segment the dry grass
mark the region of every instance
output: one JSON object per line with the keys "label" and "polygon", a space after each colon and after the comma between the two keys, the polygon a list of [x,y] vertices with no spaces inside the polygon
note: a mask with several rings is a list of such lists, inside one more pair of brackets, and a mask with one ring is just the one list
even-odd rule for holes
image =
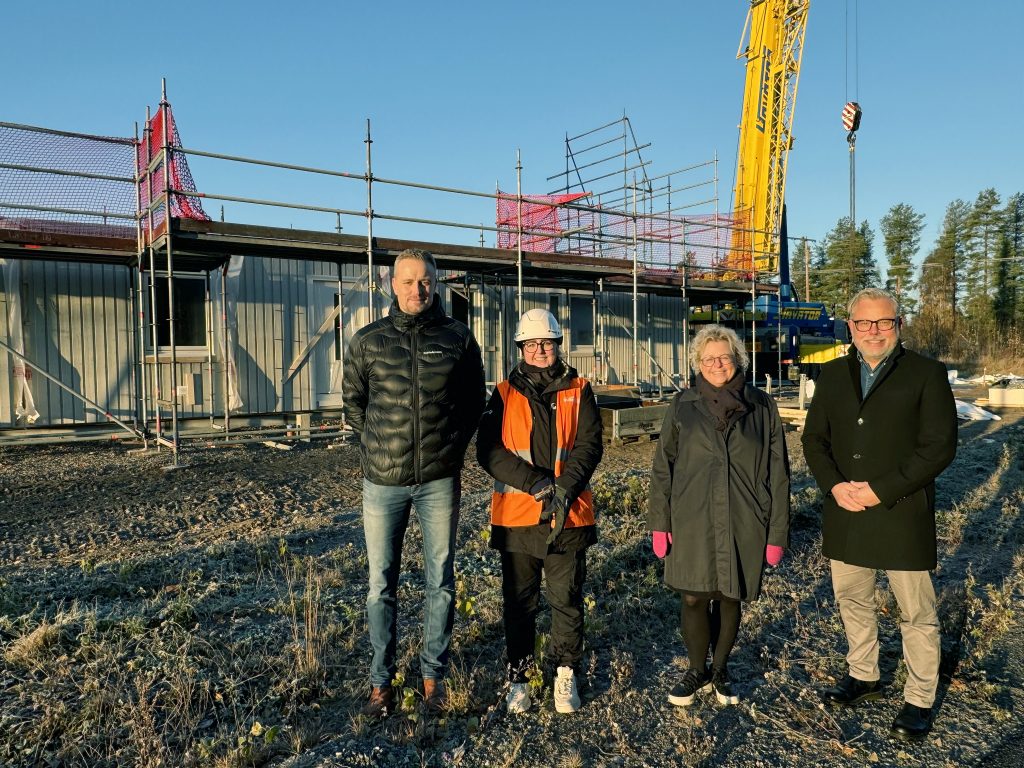
{"label": "dry grass", "polygon": [[50,649],[57,643],[60,633],[58,627],[44,618],[39,624],[25,634],[17,638],[8,645],[4,652],[4,660],[13,665],[26,668],[32,668],[41,664]]}
{"label": "dry grass", "polygon": [[[458,560],[457,616],[448,686],[451,708],[442,721],[423,717],[418,685],[422,563],[415,535],[409,539],[400,591],[400,712],[380,724],[354,714],[366,696],[365,565],[357,526],[328,517],[317,532],[302,528],[257,538],[232,537],[171,553],[86,555],[78,552],[55,565],[0,573],[0,764],[15,766],[271,766],[316,749],[327,765],[516,766],[541,761],[551,765],[725,765],[784,764],[794,754],[814,757],[799,764],[863,765],[877,751],[883,764],[904,764],[874,736],[820,706],[815,690],[844,672],[842,635],[819,542],[817,493],[791,434],[794,481],[792,542],[781,565],[766,572],[763,597],[745,607],[732,669],[745,700],[729,712],[705,706],[686,713],[666,706],[663,696],[686,664],[678,632],[678,597],[665,588],[643,524],[647,486],[646,467],[603,471],[594,483],[601,524],[600,543],[588,554],[584,710],[568,719],[552,713],[547,611],[543,611],[533,677],[535,707],[524,719],[504,715],[505,673],[499,566],[484,537],[487,491],[466,499]],[[1024,484],[1020,435],[990,444],[978,439],[962,446],[956,474],[940,483],[940,609],[948,653],[958,661],[949,671],[945,706],[1002,727],[1012,711],[1005,689],[984,676],[1013,621],[1024,590],[1024,558],[1020,550]],[[897,609],[885,587],[879,587],[883,650],[890,680],[901,681]],[[932,750],[933,765],[954,759]]]}

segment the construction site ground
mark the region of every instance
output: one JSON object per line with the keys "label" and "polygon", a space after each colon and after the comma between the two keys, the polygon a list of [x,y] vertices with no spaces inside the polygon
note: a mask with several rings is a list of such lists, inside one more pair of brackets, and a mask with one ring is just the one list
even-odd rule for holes
{"label": "construction site ground", "polygon": [[893,740],[887,729],[901,702],[903,679],[897,609],[882,580],[876,593],[882,613],[883,700],[848,711],[823,707],[816,691],[843,674],[845,645],[820,548],[816,490],[804,464],[796,426],[787,427],[793,478],[793,538],[782,564],[767,573],[763,598],[747,606],[730,669],[742,703],[725,709],[704,698],[688,710],[670,706],[665,697],[687,666],[678,631],[678,597],[665,588],[644,527],[647,479],[656,440],[609,447],[594,482],[602,540],[588,554],[586,652],[580,677],[584,706],[574,715],[557,715],[551,701],[549,660],[539,651],[545,677],[531,712],[513,717],[504,711],[505,684],[499,562],[486,540],[491,482],[471,458],[463,475],[463,506],[459,529],[457,612],[450,678],[451,709],[443,719],[425,715],[417,694],[422,562],[415,523],[407,536],[400,600],[402,698],[390,718],[372,723],[357,713],[366,696],[369,649],[364,620],[365,560],[360,514],[361,476],[356,445],[313,443],[283,451],[261,445],[188,450],[179,469],[167,472],[168,452],[130,453],[126,444],[77,444],[0,449],[0,764],[7,766],[217,765],[330,766],[840,766],[883,765],[982,766],[995,754],[1012,755],[1024,727],[1021,649],[1024,572],[1024,410],[1003,409],[1003,421],[962,423],[959,456],[939,481],[940,566],[936,574],[943,631],[943,673],[934,732],[921,744]]}

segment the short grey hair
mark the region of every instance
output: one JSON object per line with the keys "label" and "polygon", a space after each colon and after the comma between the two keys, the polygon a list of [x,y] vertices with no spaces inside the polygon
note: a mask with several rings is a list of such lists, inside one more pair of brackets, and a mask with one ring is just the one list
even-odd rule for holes
{"label": "short grey hair", "polygon": [[396,256],[392,269],[392,276],[394,276],[394,272],[400,262],[406,260],[411,259],[421,261],[431,267],[436,276],[437,266],[434,256],[428,251],[421,249],[405,249]]}
{"label": "short grey hair", "polygon": [[888,300],[893,305],[895,316],[900,317],[900,308],[897,299],[889,292],[883,289],[874,287],[868,287],[861,290],[852,297],[847,305],[847,317],[852,318],[853,311],[856,305],[862,300]]}
{"label": "short grey hair", "polygon": [[737,366],[741,371],[746,372],[749,366],[749,357],[746,350],[735,332],[731,329],[720,325],[715,324],[705,326],[697,333],[691,342],[690,349],[690,365],[695,374],[700,372],[700,361],[704,354],[704,350],[708,343],[724,341],[728,343]]}

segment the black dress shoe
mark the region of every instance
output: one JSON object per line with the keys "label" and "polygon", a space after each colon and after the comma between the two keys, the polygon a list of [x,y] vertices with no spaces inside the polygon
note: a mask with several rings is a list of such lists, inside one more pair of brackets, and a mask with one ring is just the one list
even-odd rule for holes
{"label": "black dress shoe", "polygon": [[854,678],[847,674],[835,687],[825,689],[822,693],[824,699],[831,703],[850,706],[866,701],[875,700],[882,696],[882,687],[879,681],[864,681]]}
{"label": "black dress shoe", "polygon": [[891,731],[893,735],[910,740],[915,740],[923,738],[930,732],[932,724],[932,709],[919,707],[906,701],[892,724]]}

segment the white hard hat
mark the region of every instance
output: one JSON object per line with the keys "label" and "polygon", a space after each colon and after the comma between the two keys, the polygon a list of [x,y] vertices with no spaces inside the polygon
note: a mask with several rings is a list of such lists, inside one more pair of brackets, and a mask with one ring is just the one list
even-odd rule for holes
{"label": "white hard hat", "polygon": [[524,313],[520,318],[514,338],[514,342],[518,343],[533,339],[555,339],[560,342],[563,337],[561,329],[555,317],[547,309],[535,308]]}

